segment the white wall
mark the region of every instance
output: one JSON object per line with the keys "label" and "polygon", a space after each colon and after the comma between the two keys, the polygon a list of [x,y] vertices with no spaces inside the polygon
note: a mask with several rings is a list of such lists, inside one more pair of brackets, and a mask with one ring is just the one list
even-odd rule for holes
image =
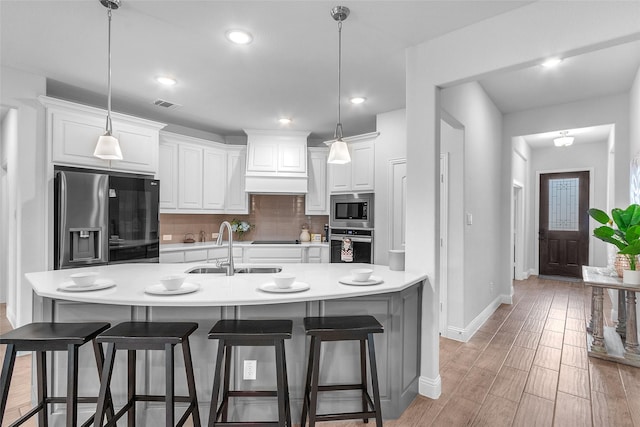
{"label": "white wall", "polygon": [[5,67],[0,69],[0,85],[2,89],[0,96],[0,104],[17,109],[18,134],[17,146],[14,153],[9,153],[8,162],[8,183],[13,193],[8,196],[16,201],[11,207],[10,215],[15,215],[15,242],[9,241],[10,246],[7,250],[14,253],[15,282],[8,284],[9,289],[15,290],[15,294],[9,293],[7,301],[7,318],[15,326],[21,326],[31,321],[32,294],[31,287],[23,275],[28,272],[47,270],[46,246],[49,242],[47,220],[44,216],[47,184],[46,177],[45,120],[44,109],[36,97],[45,94],[46,83],[43,77]]}
{"label": "white wall", "polygon": [[[499,184],[501,177],[501,154],[500,147],[502,124],[502,115],[483,89],[476,81],[444,89],[441,94],[441,107],[463,125],[465,130],[464,147],[464,211],[449,211],[450,226],[453,227],[455,222],[464,224],[464,239],[461,246],[455,250],[463,253],[464,280],[462,284],[462,300],[448,300],[448,314],[451,319],[461,319],[462,323],[453,326],[467,330],[474,319],[497,297],[495,284],[498,280],[498,257],[500,240],[495,238],[505,232],[504,224],[500,222],[500,199]],[[452,288],[455,284],[450,282],[448,286],[450,296]],[[472,224],[468,224],[468,214],[472,219]]]}
{"label": "white wall", "polygon": [[[439,222],[438,189],[437,183],[439,164],[439,103],[440,87],[471,80],[496,71],[530,66],[552,55],[576,54],[640,38],[637,24],[640,20],[640,2],[566,2],[552,1],[530,3],[509,13],[505,13],[416,46],[407,50],[407,85],[406,92],[407,124],[408,192],[407,227],[413,231],[407,235],[407,269],[428,274],[429,281],[423,292],[423,306],[420,393],[430,397],[439,397],[441,383],[438,367],[438,304],[439,298],[437,229]],[[502,150],[501,211],[498,220],[510,225],[511,195],[511,141]],[[496,254],[505,271],[496,285],[500,293],[511,289],[510,248],[510,232],[496,239],[501,241],[501,253]],[[566,29],[566,22],[571,22],[571,32]]]}
{"label": "white wall", "polygon": [[[531,248],[533,253],[534,262],[533,267],[537,275],[538,267],[538,247],[539,193],[539,186],[538,173],[555,172],[571,170],[590,170],[590,198],[589,207],[597,207],[602,208],[606,206],[607,188],[607,139],[598,143],[582,144],[574,144],[568,147],[553,147],[532,149],[531,181],[536,183],[536,191],[531,194],[529,215],[535,219],[534,226],[528,229],[528,240],[534,244]],[[590,258],[589,265],[607,265],[607,244],[591,236],[589,243]],[[592,219],[589,225],[589,235],[596,224]]]}
{"label": "white wall", "polygon": [[406,113],[405,108],[377,115],[376,130],[381,133],[375,140],[374,144],[375,154],[375,220],[374,251],[376,264],[388,265],[388,250],[391,249],[390,234],[391,225],[390,220],[390,172],[391,162],[406,159]]}
{"label": "white wall", "polygon": [[[512,169],[512,179],[513,183],[521,187],[521,199],[520,214],[522,218],[515,219],[520,222],[519,226],[520,238],[516,264],[518,271],[515,272],[516,278],[520,280],[528,277],[532,269],[529,265],[528,260],[533,249],[530,245],[527,231],[534,227],[534,223],[533,218],[530,213],[530,209],[531,200],[535,191],[535,187],[531,178],[531,148],[521,136],[512,138],[513,151],[511,167]],[[511,216],[515,218],[512,212]],[[514,259],[510,255],[510,259]]]}
{"label": "white wall", "polygon": [[12,170],[9,174],[9,160],[14,165],[18,146],[18,113],[16,108],[2,108],[7,110],[0,124],[0,238],[0,303],[6,303],[8,299],[15,301],[16,289],[8,284],[16,282],[15,262],[16,252],[12,249],[16,247],[16,231],[14,214],[16,203],[16,173]]}
{"label": "white wall", "polygon": [[637,73],[631,90],[629,94],[630,127],[629,129],[630,139],[630,157],[640,157],[640,68]]}
{"label": "white wall", "polygon": [[[615,151],[623,154],[618,156],[613,156],[615,188],[613,192],[614,205],[628,205],[629,179],[629,163],[623,153],[628,152],[629,135],[628,95],[621,94],[616,96],[601,97],[543,108],[538,108],[510,114],[504,115],[503,143],[508,144],[512,137],[599,125],[611,124],[615,126]],[[526,212],[530,221],[527,228],[529,232],[526,236],[525,246],[527,253],[525,268],[537,273],[538,252],[537,247],[537,214],[535,210],[537,194],[535,192],[536,181],[535,172],[538,168],[533,170],[529,176],[530,181]],[[608,141],[604,141],[605,147],[599,158],[581,158],[559,155],[565,162],[557,166],[539,166],[547,170],[564,168],[585,167],[606,160],[609,155],[607,148]],[[605,185],[605,194],[603,199],[599,197],[593,207],[607,208],[606,186],[608,172],[606,162],[603,167],[598,169],[597,179],[600,185]],[[598,247],[600,242],[592,238],[589,245],[593,248],[597,248],[595,253],[596,261],[606,263],[606,251]],[[580,145],[575,144],[564,151],[550,151],[556,154],[572,152]],[[554,156],[549,159],[555,165]],[[595,224],[590,223],[590,231]],[[532,150],[533,154],[538,150]]]}

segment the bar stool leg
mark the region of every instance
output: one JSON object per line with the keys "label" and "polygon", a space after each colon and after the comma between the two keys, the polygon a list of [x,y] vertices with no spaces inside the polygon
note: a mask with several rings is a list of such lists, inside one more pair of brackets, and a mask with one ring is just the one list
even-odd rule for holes
{"label": "bar stool leg", "polygon": [[376,357],[375,356],[375,350],[373,338],[373,334],[369,333],[367,337],[369,353],[369,358],[372,381],[372,385],[374,397],[374,401],[376,417],[376,427],[383,427],[380,401],[380,396],[378,382]]}
{"label": "bar stool leg", "polygon": [[39,425],[48,425],[48,410],[46,402],[48,395],[47,378],[46,351],[36,351],[37,390],[38,404],[42,405],[42,409],[38,412]]}
{"label": "bar stool leg", "polygon": [[[68,344],[67,349],[68,361],[66,406],[67,416],[67,421],[66,423],[67,427],[75,427],[77,423],[77,405],[78,383],[77,370],[78,372],[78,346],[74,344]],[[48,410],[45,405],[44,411]]]}
{"label": "bar stool leg", "polygon": [[200,418],[196,390],[194,378],[194,373],[191,356],[190,348],[188,338],[186,338],[182,343],[183,354],[184,358],[188,389],[190,398],[191,398],[192,402],[191,404],[193,408],[191,413],[193,425],[195,427],[201,427]]}
{"label": "bar stool leg", "polygon": [[233,345],[225,345],[225,353],[224,376],[223,387],[222,394],[223,392],[222,406],[222,416],[221,421],[226,423],[228,419],[229,397],[230,378],[231,368],[231,362],[233,350]]}
{"label": "bar stool leg", "polygon": [[275,340],[274,344],[276,360],[276,366],[278,397],[278,417],[279,427],[286,427],[286,400],[285,391],[286,387],[285,376],[285,368],[283,359],[284,349],[284,340]]}
{"label": "bar stool leg", "polygon": [[307,366],[307,372],[305,384],[305,388],[303,396],[303,404],[301,420],[301,427],[304,427],[306,422],[309,405],[310,391],[312,371],[314,348],[315,337],[312,335],[309,348],[309,354]]}
{"label": "bar stool leg", "polygon": [[309,427],[315,427],[317,408],[318,393],[319,381],[319,367],[320,361],[321,339],[313,336],[312,341],[313,365],[311,379],[309,414]]}
{"label": "bar stool leg", "polygon": [[[361,371],[362,405],[362,411],[367,413],[368,409],[368,402],[365,394],[367,391],[367,383],[366,360],[366,349],[365,340],[361,339],[359,342],[360,346],[360,365]],[[363,423],[368,423],[368,418],[363,418]]]}
{"label": "bar stool leg", "polygon": [[9,344],[7,345],[0,380],[0,424],[2,423],[4,416],[10,385],[12,375],[15,362],[16,353],[15,344]]}
{"label": "bar stool leg", "polygon": [[107,352],[101,375],[99,396],[94,421],[94,425],[98,427],[103,425],[105,411],[109,394],[109,387],[112,375],[115,356],[115,344],[109,343],[107,348]]}
{"label": "bar stool leg", "polygon": [[[92,341],[98,374],[99,381],[104,367],[104,353],[101,345],[97,343],[94,338]],[[107,420],[111,420],[114,415],[114,410],[112,398],[110,391],[110,389],[107,389],[106,400],[106,406],[107,410],[106,414],[107,416]],[[94,418],[94,422],[97,415],[97,412]],[[98,423],[94,425],[101,425]]]}
{"label": "bar stool leg", "polygon": [[282,360],[284,376],[285,391],[285,398],[287,422],[287,426],[292,426],[291,417],[290,398],[288,382],[288,378],[286,366],[286,354],[284,341],[282,341]]}
{"label": "bar stool leg", "polygon": [[220,385],[220,373],[222,366],[222,362],[224,355],[225,344],[224,339],[220,339],[218,343],[218,347],[215,370],[214,373],[214,380],[213,384],[209,418],[208,426],[213,427],[217,419],[217,407]]}
{"label": "bar stool leg", "polygon": [[174,348],[173,344],[165,344],[165,397],[166,427],[174,427],[174,390],[175,386],[174,377],[174,354],[173,350]]}
{"label": "bar stool leg", "polygon": [[127,395],[129,408],[127,412],[127,417],[128,427],[135,427],[136,423],[136,407],[135,403],[136,385],[136,350],[128,350],[127,354],[128,364],[128,382]]}

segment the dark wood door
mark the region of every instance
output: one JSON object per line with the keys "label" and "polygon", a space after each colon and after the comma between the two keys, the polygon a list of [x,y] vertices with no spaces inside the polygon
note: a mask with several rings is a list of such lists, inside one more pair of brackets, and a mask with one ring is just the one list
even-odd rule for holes
{"label": "dark wood door", "polygon": [[556,275],[582,278],[581,266],[588,264],[589,236],[588,228],[589,220],[588,212],[589,194],[589,171],[577,172],[540,174],[539,272],[540,275]]}

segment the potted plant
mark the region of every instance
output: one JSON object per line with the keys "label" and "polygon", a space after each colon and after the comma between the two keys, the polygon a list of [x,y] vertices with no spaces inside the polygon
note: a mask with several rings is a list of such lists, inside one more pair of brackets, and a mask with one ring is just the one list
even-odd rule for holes
{"label": "potted plant", "polygon": [[244,233],[245,233],[251,230],[255,226],[244,220],[239,220],[234,218],[231,222],[231,228],[233,232],[237,233],[238,240],[242,240],[243,238]]}
{"label": "potted plant", "polygon": [[[616,270],[619,276],[623,276],[623,282],[629,284],[640,284],[640,270],[637,270],[638,264],[638,255],[640,255],[640,205],[636,204],[632,204],[625,209],[614,208],[611,213],[611,217],[605,212],[599,209],[593,208],[588,211],[589,215],[595,220],[603,225],[594,229],[593,234],[598,239],[614,245],[618,248],[618,256],[616,259]],[[617,228],[613,228],[614,222]]]}

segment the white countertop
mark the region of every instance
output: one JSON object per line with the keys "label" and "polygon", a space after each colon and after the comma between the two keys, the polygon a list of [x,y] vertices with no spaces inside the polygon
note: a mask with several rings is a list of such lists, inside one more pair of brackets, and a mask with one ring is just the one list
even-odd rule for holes
{"label": "white countertop", "polygon": [[[227,249],[227,242],[225,241],[222,246],[218,246],[215,241],[206,241],[208,242],[182,243],[161,244],[159,249],[160,253],[164,253],[203,249],[223,248]],[[259,244],[253,245],[251,241],[238,241],[234,240],[233,245],[235,247],[301,247],[305,248],[310,247],[328,247],[330,243],[324,242],[303,242],[296,244],[289,243],[289,244],[280,243],[274,244]]]}
{"label": "white countertop", "polygon": [[[290,293],[269,293],[259,290],[259,286],[270,281],[271,274],[246,273],[229,276],[218,274],[189,274],[186,281],[200,285],[199,291],[181,295],[151,295],[144,292],[145,288],[159,283],[159,278],[166,275],[180,273],[199,265],[215,266],[216,264],[196,263],[156,264],[138,263],[27,273],[26,277],[32,285],[34,291],[38,296],[62,300],[91,303],[142,306],[214,306],[259,305],[333,299],[397,292],[427,278],[426,274],[414,273],[403,271],[391,271],[387,266],[364,264],[323,263],[319,264],[282,264],[283,271],[295,274],[297,282],[303,282],[310,285],[310,289],[302,292]],[[70,274],[81,271],[95,271],[100,273],[99,279],[112,279],[117,285],[107,289],[82,292],[71,292],[59,290],[60,285],[70,280]],[[341,277],[349,276],[349,271],[355,268],[373,268],[373,276],[380,276],[384,281],[380,284],[365,286],[344,285],[338,282]],[[260,267],[269,266],[266,264],[253,264]],[[244,263],[235,265],[242,268]]]}

